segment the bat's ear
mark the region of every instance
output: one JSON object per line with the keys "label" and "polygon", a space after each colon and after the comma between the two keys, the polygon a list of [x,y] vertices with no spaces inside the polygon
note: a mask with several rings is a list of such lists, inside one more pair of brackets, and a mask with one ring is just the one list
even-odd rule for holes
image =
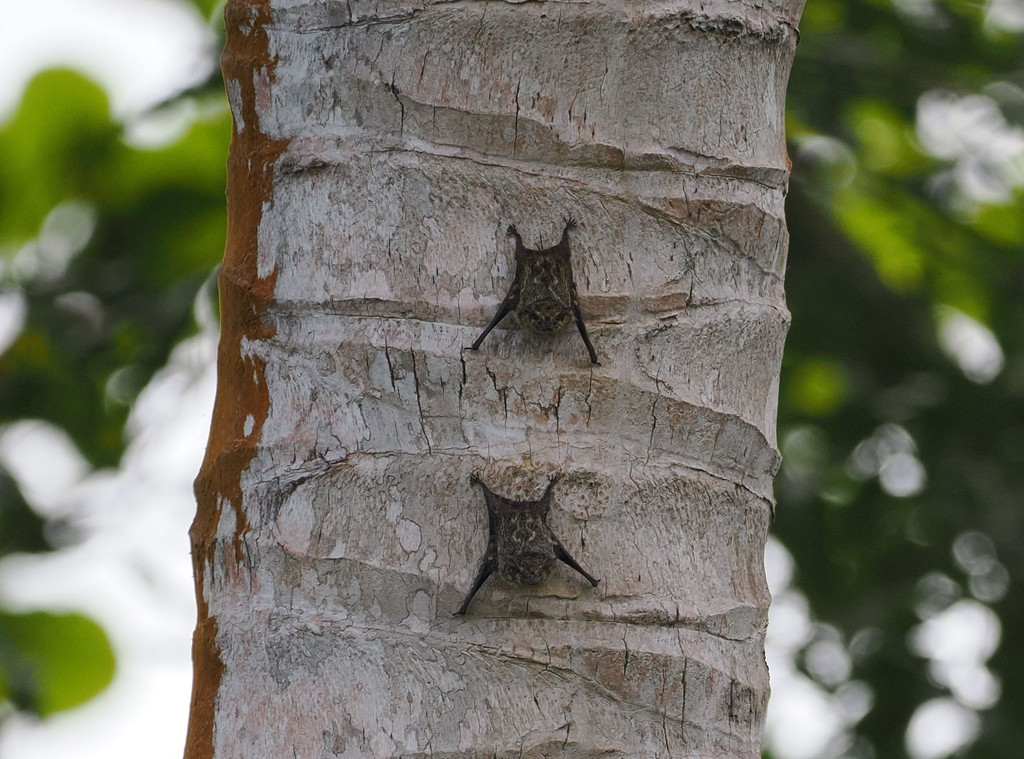
{"label": "bat's ear", "polygon": [[475,471],[470,476],[470,483],[477,485],[483,490],[486,495],[495,495],[486,484]]}
{"label": "bat's ear", "polygon": [[563,477],[560,473],[553,476],[550,480],[540,500],[541,507],[545,513],[549,510],[551,503],[553,486]]}
{"label": "bat's ear", "polygon": [[517,253],[525,249],[523,243],[522,238],[514,224],[510,224],[506,231],[507,236],[515,238],[516,250]]}

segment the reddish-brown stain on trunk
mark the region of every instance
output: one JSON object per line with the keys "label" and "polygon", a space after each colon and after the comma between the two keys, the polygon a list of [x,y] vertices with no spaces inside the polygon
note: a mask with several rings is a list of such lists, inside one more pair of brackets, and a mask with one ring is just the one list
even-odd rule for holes
{"label": "reddish-brown stain on trunk", "polygon": [[[269,409],[269,395],[261,359],[242,356],[243,338],[252,341],[270,338],[276,330],[262,318],[273,296],[276,273],[260,278],[257,267],[258,233],[264,205],[272,199],[274,167],[286,144],[284,140],[272,140],[260,130],[259,106],[266,103],[276,61],[271,60],[265,27],[271,19],[268,0],[230,0],[225,11],[227,43],[222,62],[225,81],[238,88],[236,123],[228,163],[227,207],[228,211],[227,245],[220,278],[221,333],[218,354],[217,392],[206,454],[195,484],[198,511],[190,531],[198,614],[193,643],[193,687],[185,759],[209,759],[214,756],[214,724],[217,698],[225,668],[218,644],[218,621],[211,613],[204,593],[209,592],[207,572],[216,566],[226,577],[244,569],[244,537],[250,528],[242,507],[241,478],[254,456]],[[217,532],[224,507],[234,510],[234,535],[231,544],[218,543]]]}

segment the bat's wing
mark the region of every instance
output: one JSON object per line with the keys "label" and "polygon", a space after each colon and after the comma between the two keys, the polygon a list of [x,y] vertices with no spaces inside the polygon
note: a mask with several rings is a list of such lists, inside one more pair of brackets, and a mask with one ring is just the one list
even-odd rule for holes
{"label": "bat's wing", "polygon": [[555,554],[558,559],[585,577],[591,585],[596,587],[600,580],[595,578],[580,566],[560,543],[555,543]]}
{"label": "bat's wing", "polygon": [[487,556],[481,566],[471,590],[455,615],[464,615],[468,608],[472,599],[486,581],[497,569],[497,560],[491,556],[490,549]]}
{"label": "bat's wing", "polygon": [[505,298],[499,307],[493,319],[470,347],[470,349],[476,351],[490,332],[511,312],[518,306],[520,298],[520,271],[517,263],[516,270],[513,283]]}

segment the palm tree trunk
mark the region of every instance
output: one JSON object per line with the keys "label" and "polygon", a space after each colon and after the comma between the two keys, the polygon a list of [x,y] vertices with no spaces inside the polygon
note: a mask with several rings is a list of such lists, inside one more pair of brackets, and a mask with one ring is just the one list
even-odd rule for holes
{"label": "palm tree trunk", "polygon": [[[570,3],[266,2],[231,0],[224,76],[236,124],[229,169],[229,242],[223,272],[219,387],[208,452],[196,486],[199,509],[192,533],[199,609],[193,703],[186,757],[757,757],[768,691],[763,645],[769,599],[761,558],[771,516],[779,365],[788,319],[782,286],[787,241],[782,209],[789,173],[783,134],[783,101],[801,4]],[[488,544],[488,516],[474,473],[494,492],[518,501],[538,501],[553,476],[548,523],[569,556],[603,581],[595,588],[565,564],[538,586],[490,577],[463,616],[454,616],[477,575]],[[527,249],[555,246],[569,216],[580,222],[568,237],[580,309],[601,365],[593,365],[574,325],[551,337],[520,330],[510,314],[475,351],[467,350],[494,315],[513,282],[515,248],[505,229],[514,223]]]}

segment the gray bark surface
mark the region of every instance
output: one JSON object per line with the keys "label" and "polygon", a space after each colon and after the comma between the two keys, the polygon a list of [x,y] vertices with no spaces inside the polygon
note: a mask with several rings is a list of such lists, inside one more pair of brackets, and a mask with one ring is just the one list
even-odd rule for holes
{"label": "gray bark surface", "polygon": [[[236,121],[234,184],[263,171],[268,188],[247,213],[235,213],[222,289],[243,294],[225,301],[218,416],[198,489],[201,512],[193,531],[201,612],[189,757],[758,757],[768,690],[763,644],[769,601],[762,554],[771,517],[779,366],[788,319],[783,290],[787,240],[783,211],[788,176],[782,108],[801,2],[351,2],[277,2],[229,4],[226,82]],[[594,589],[566,566],[535,588],[489,579],[464,617],[452,616],[474,579],[487,542],[487,516],[473,472],[503,495],[535,500],[558,472],[550,524],[572,556],[603,581]],[[548,339],[520,331],[510,315],[475,352],[467,350],[505,296],[515,267],[506,227],[514,222],[529,247],[555,244],[569,215],[581,222],[570,238],[580,302],[602,366],[592,366],[575,328]]]}

